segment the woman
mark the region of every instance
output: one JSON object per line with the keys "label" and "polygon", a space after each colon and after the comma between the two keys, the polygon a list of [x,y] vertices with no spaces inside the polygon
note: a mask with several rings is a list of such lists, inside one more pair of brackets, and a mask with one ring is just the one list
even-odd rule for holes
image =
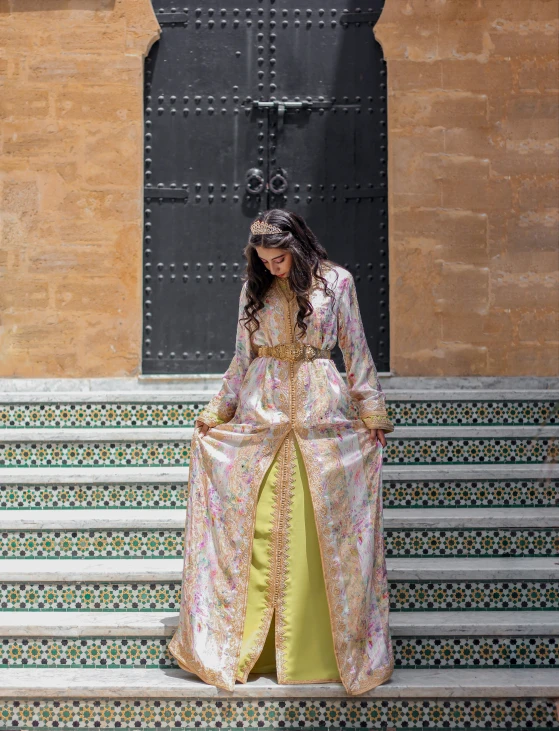
{"label": "woman", "polygon": [[[352,275],[326,258],[327,254],[300,215],[274,208],[253,222],[246,251],[247,278],[241,290],[235,353],[220,390],[200,413],[192,440],[185,538],[185,559],[180,621],[169,648],[181,667],[222,689],[233,690],[236,681],[246,682],[249,672],[277,672],[278,683],[342,682],[348,694],[360,694],[388,680],[394,668],[388,621],[389,604],[383,539],[381,474],[384,433],[392,431],[376,370],[364,333]],[[343,353],[348,383],[347,387],[329,355],[337,340]]]}

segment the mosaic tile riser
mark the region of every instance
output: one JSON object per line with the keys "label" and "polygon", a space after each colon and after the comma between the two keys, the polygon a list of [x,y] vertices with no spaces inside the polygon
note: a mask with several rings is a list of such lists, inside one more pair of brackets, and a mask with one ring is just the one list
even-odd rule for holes
{"label": "mosaic tile riser", "polygon": [[[61,404],[0,404],[0,428],[28,428],[157,427],[182,427],[193,426],[196,418],[205,404],[192,402],[151,404],[141,403],[112,404],[108,403],[96,404],[81,403]],[[551,401],[392,401],[388,400],[387,405],[389,416],[396,426],[436,425],[461,426],[468,425],[551,425],[559,422],[558,416],[554,411],[555,402]]]}
{"label": "mosaic tile riser", "polygon": [[[96,530],[4,532],[0,534],[0,558],[158,558],[183,557],[183,534],[181,530]],[[559,556],[559,535],[558,530],[490,529],[453,530],[447,529],[417,530],[394,530],[385,531],[386,554],[395,557],[422,557],[427,556],[462,557],[513,556],[518,557]]]}
{"label": "mosaic tile riser", "polygon": [[24,728],[55,729],[139,729],[143,730],[184,728],[219,729],[239,728],[263,731],[281,729],[318,729],[351,731],[355,729],[397,729],[438,731],[444,729],[459,731],[463,729],[501,731],[505,729],[516,731],[539,731],[559,728],[553,701],[543,699],[523,700],[396,700],[355,699],[223,700],[165,700],[147,700],[126,701],[100,700],[55,701],[51,700],[0,702],[0,729]]}
{"label": "mosaic tile riser", "polygon": [[[0,468],[31,467],[139,467],[189,466],[190,445],[187,441],[86,442],[27,442],[23,440],[16,443],[0,443]],[[536,464],[556,461],[559,456],[559,443],[547,438],[538,439],[472,438],[408,439],[390,439],[385,454],[385,464],[506,464]]]}
{"label": "mosaic tile riser", "polygon": [[[385,507],[500,507],[536,507],[553,506],[559,504],[559,480],[520,480],[434,481],[410,481],[400,482],[385,480],[383,484],[383,501]],[[41,509],[56,508],[61,509],[100,508],[173,508],[186,507],[186,484],[138,484],[84,484],[0,485],[0,509]]]}
{"label": "mosaic tile riser", "polygon": [[[18,583],[0,583],[0,611],[164,611],[178,608],[180,604],[180,583],[102,583],[98,582],[54,583]],[[530,609],[545,610],[559,610],[559,582],[524,581],[456,582],[430,582],[389,582],[392,611],[475,610],[485,611]]]}
{"label": "mosaic tile riser", "polygon": [[[392,639],[396,667],[407,668],[521,668],[556,667],[559,661],[557,637],[526,637],[522,638],[477,636],[473,637],[440,637],[434,638],[400,637]],[[146,668],[177,667],[176,661],[167,651],[168,639],[152,638],[92,638],[3,638],[0,651],[0,668],[21,667],[123,668],[128,667]]]}

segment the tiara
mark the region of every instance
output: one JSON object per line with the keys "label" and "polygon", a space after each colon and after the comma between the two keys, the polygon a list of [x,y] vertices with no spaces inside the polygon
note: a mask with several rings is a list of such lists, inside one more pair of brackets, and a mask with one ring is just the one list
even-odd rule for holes
{"label": "tiara", "polygon": [[257,220],[251,224],[250,230],[252,234],[257,235],[273,234],[282,233],[282,230],[276,226],[267,223],[260,220]]}

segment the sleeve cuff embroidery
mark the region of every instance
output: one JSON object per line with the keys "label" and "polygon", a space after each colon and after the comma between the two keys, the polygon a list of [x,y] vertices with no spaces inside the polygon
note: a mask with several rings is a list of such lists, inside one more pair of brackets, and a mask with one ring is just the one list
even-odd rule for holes
{"label": "sleeve cuff embroidery", "polygon": [[211,400],[201,411],[194,421],[197,426],[201,423],[208,425],[210,428],[225,423],[231,419],[233,415],[232,413],[228,418],[222,418],[212,402]]}
{"label": "sleeve cuff embroidery", "polygon": [[394,431],[394,427],[388,416],[386,412],[379,413],[363,417],[361,417],[365,425],[370,429],[382,429],[384,432],[389,433]]}

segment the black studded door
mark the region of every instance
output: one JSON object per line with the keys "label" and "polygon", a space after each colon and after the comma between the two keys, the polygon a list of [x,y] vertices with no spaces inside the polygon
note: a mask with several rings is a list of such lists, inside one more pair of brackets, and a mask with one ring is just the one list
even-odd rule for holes
{"label": "black studded door", "polygon": [[[148,374],[223,373],[232,358],[245,245],[251,220],[264,209],[275,207],[294,210],[305,218],[332,258],[354,274],[367,338],[379,372],[389,370],[386,66],[372,30],[385,0],[370,0],[367,8],[349,6],[327,7],[313,0],[303,6],[266,0],[243,6],[227,2],[214,6],[177,7],[169,0],[161,0],[153,5],[163,32],[147,58],[145,80],[144,301],[143,373]],[[344,370],[340,352],[335,352],[336,364]]]}

